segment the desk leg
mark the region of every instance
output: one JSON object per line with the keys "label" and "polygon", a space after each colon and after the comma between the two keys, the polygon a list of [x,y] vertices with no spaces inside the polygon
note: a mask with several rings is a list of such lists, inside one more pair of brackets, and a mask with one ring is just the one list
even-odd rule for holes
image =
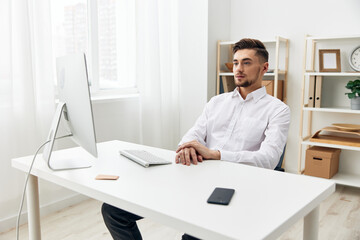
{"label": "desk leg", "polygon": [[29,177],[27,189],[27,201],[28,217],[29,239],[32,240],[41,240],[40,218],[39,201],[38,183],[38,179],[36,176],[30,175]]}
{"label": "desk leg", "polygon": [[310,240],[316,240],[318,239],[319,221],[319,206],[318,206],[313,210],[308,214],[308,215],[304,217],[304,222],[303,239]]}

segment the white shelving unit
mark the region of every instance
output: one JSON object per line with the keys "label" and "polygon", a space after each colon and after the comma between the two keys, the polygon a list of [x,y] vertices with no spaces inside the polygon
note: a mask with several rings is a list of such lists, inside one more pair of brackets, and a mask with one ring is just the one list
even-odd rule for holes
{"label": "white shelving unit", "polygon": [[[306,81],[312,76],[322,76],[323,84],[331,84],[332,80],[328,81],[327,78],[336,77],[340,79],[348,77],[360,77],[360,72],[353,72],[349,71],[341,72],[316,72],[316,54],[318,53],[317,44],[329,41],[332,49],[335,44],[334,41],[347,41],[350,39],[356,39],[360,45],[360,34],[356,35],[342,36],[318,36],[320,37],[308,36],[305,37],[304,63],[303,70],[304,70],[303,77],[302,91],[301,110],[300,133],[299,153],[298,164],[298,171],[301,175],[307,167],[303,168],[303,165],[305,157],[303,153],[304,147],[307,148],[313,146],[327,147],[359,152],[360,157],[360,147],[347,145],[333,144],[309,141],[314,132],[312,128],[313,122],[318,120],[313,118],[313,112],[326,113],[326,116],[330,121],[334,114],[339,114],[344,121],[346,121],[353,116],[360,116],[360,110],[350,110],[350,100],[348,106],[309,107],[307,103],[305,103],[305,93],[308,88],[309,81]],[[360,168],[359,170],[359,174],[348,173],[342,172],[338,172],[334,177],[330,179],[338,184],[355,187],[360,187]],[[346,92],[345,85],[343,89],[338,89],[338,91]],[[305,112],[307,115],[307,121],[304,121]],[[342,45],[340,43],[337,48],[341,49]],[[352,124],[359,124],[357,121]],[[308,49],[308,44],[310,41],[310,46]]]}
{"label": "white shelving unit", "polygon": [[[286,102],[287,75],[288,64],[289,44],[289,40],[282,37],[276,36],[274,40],[261,40],[265,45],[270,44],[275,44],[275,50],[274,71],[270,73],[265,73],[264,77],[274,80],[273,95],[276,95],[276,97],[281,98],[278,96],[279,80],[284,80],[283,86],[283,92],[279,95],[282,95],[283,101]],[[216,94],[220,94],[221,79],[222,77],[222,81],[223,87],[226,93],[226,85],[231,88],[235,87],[234,82],[234,74],[226,69],[223,65],[227,62],[232,62],[232,48],[237,41],[218,41],[217,48],[217,71],[216,90]],[[284,51],[284,55],[283,59],[279,59],[281,58],[279,53],[282,47]],[[284,65],[284,69],[280,69],[279,66],[280,61],[283,61]]]}

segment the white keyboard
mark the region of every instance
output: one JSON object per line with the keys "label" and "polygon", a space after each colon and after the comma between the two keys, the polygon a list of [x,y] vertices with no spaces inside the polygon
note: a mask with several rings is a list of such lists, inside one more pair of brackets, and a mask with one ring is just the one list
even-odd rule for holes
{"label": "white keyboard", "polygon": [[144,150],[119,150],[120,154],[132,160],[145,167],[149,167],[151,165],[169,164],[173,163],[169,161],[161,158],[150,153]]}

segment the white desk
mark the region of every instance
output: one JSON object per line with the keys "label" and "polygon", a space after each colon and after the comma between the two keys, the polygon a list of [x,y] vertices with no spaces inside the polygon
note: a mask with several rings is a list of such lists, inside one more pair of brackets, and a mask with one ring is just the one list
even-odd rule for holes
{"label": "white desk", "polygon": [[[275,239],[296,222],[304,216],[304,239],[317,239],[318,225],[319,204],[335,191],[335,184],[328,180],[280,172],[221,161],[205,161],[197,166],[187,166],[175,164],[145,168],[119,155],[118,149],[145,149],[161,157],[173,160],[175,152],[118,141],[113,141],[98,144],[99,156],[92,168],[55,172],[48,169],[41,156],[36,158],[28,188],[28,199],[30,239],[40,239],[40,228],[37,178],[43,179],[96,199],[151,219],[155,221],[203,239]],[[229,206],[207,204],[207,199],[215,187],[235,188],[235,193]],[[80,147],[53,152],[52,158],[60,158],[68,155],[88,157]],[[12,166],[23,171],[28,170],[32,156],[12,160]],[[103,181],[94,179],[96,174],[118,174],[120,178],[116,181]]]}

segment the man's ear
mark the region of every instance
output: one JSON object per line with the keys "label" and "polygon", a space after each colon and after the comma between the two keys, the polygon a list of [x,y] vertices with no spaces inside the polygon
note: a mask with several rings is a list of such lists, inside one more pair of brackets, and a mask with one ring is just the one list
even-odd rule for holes
{"label": "man's ear", "polygon": [[263,65],[263,69],[262,70],[264,74],[268,71],[269,65],[268,61],[267,63],[266,61]]}

